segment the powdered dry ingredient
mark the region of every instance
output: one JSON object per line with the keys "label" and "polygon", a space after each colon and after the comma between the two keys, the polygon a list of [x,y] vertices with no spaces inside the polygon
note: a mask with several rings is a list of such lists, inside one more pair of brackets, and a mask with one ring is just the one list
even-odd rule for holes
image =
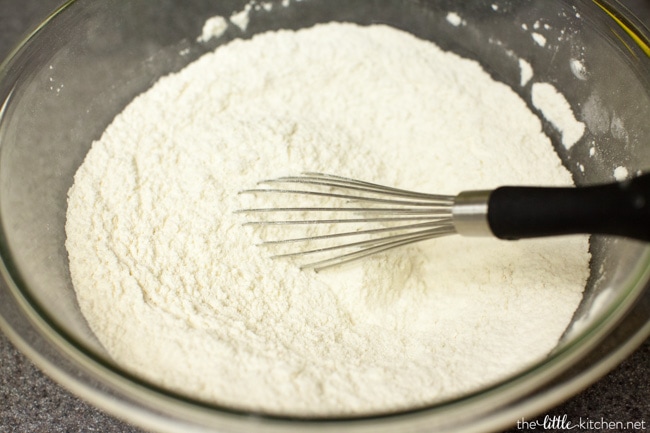
{"label": "powdered dry ingredient", "polygon": [[511,89],[493,80],[475,63],[441,51],[434,45],[389,27],[330,23],[298,31],[279,31],[231,42],[172,76],[165,77],[125,108],[93,146],[76,175],[69,196],[66,230],[71,274],[81,309],[92,329],[118,365],[154,383],[192,397],[232,407],[284,414],[323,415],[370,413],[424,405],[476,389],[506,377],[549,354],[570,321],[588,276],[588,242],[586,236],[515,242],[454,237],[427,242],[361,261],[344,269],[320,273],[299,271],[290,261],[272,260],[255,245],[257,234],[244,229],[234,211],[244,205],[237,191],[253,186],[258,179],[306,171],[324,171],[417,190],[454,194],[468,188],[491,188],[503,184],[567,185],[572,181],[542,131],[540,122]]}
{"label": "powdered dry ingredient", "polygon": [[204,24],[201,35],[197,39],[198,42],[206,42],[213,38],[217,38],[223,35],[227,31],[228,25],[228,21],[224,17],[220,16],[215,16],[208,19]]}
{"label": "powdered dry ingredient", "polygon": [[550,83],[534,83],[531,90],[532,96],[532,102],[535,107],[542,112],[543,116],[562,134],[562,143],[566,149],[569,149],[582,138],[585,130],[585,125],[576,119],[570,105],[564,96]]}

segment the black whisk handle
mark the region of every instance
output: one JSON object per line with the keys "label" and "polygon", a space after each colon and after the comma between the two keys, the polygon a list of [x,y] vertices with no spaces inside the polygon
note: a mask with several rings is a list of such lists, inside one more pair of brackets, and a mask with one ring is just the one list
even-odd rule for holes
{"label": "black whisk handle", "polygon": [[602,234],[628,237],[650,242],[650,172],[629,180],[607,184],[576,188],[518,187],[499,187],[489,195],[487,217],[490,228],[495,236],[502,239],[516,239],[571,234]]}

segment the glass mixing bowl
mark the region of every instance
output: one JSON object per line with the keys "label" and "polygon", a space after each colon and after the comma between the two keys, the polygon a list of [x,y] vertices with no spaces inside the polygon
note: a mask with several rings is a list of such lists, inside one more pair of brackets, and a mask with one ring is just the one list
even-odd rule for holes
{"label": "glass mixing bowl", "polygon": [[[132,98],[150,87],[159,77],[178,70],[221,43],[273,29],[306,27],[325,21],[349,21],[361,24],[384,23],[405,30],[478,62],[495,78],[511,86],[531,107],[531,82],[549,82],[563,93],[588,131],[570,150],[563,146],[557,129],[544,120],[544,128],[578,185],[613,180],[616,167],[625,167],[630,174],[650,168],[650,44],[647,30],[616,1],[500,0],[461,2],[449,0],[311,0],[273,1],[273,8],[252,8],[246,32],[231,25],[223,37],[205,43],[196,41],[206,20],[215,15],[229,16],[245,8],[245,1],[174,0],[90,1],[69,1],[24,41],[0,67],[0,252],[3,283],[0,287],[0,327],[44,371],[77,394],[113,414],[142,427],[164,431],[485,431],[510,425],[522,417],[532,417],[593,382],[629,354],[650,334],[650,248],[645,244],[623,239],[592,236],[591,278],[573,322],[552,354],[527,370],[519,372],[503,382],[462,397],[410,411],[366,417],[312,419],[281,417],[208,405],[146,383],[115,365],[90,331],[77,306],[69,275],[64,240],[66,196],[75,172],[92,142]],[[521,59],[533,68],[532,81],[521,86]]]}

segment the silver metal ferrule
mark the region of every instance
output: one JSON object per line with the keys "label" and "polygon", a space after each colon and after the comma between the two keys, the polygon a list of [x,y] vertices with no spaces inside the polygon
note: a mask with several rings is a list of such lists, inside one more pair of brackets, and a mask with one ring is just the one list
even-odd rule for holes
{"label": "silver metal ferrule", "polygon": [[463,236],[479,237],[494,236],[493,232],[491,231],[487,217],[488,211],[488,201],[492,190],[479,190],[477,191],[466,191],[462,192],[455,197],[454,203],[452,209],[452,220],[457,233]]}

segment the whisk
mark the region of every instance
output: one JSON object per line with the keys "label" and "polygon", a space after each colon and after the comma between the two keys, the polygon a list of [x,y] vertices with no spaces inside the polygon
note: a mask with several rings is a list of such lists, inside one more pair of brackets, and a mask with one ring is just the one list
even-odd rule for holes
{"label": "whisk", "polygon": [[[305,235],[276,239],[265,239],[261,246],[294,246],[294,250],[285,251],[272,257],[297,258],[318,257],[299,266],[304,269],[310,268],[318,271],[399,247],[443,236],[458,234],[464,236],[490,236],[505,240],[572,234],[598,234],[622,236],[650,242],[650,172],[626,181],[583,187],[549,187],[505,186],[490,190],[464,191],[455,196],[420,193],[324,173],[305,173],[300,175],[260,181],[257,188],[241,191],[242,194],[273,194],[283,205],[238,210],[249,218],[245,225],[306,228]],[[325,227],[325,231],[319,233],[315,226]],[[316,204],[303,204],[307,199]]]}

